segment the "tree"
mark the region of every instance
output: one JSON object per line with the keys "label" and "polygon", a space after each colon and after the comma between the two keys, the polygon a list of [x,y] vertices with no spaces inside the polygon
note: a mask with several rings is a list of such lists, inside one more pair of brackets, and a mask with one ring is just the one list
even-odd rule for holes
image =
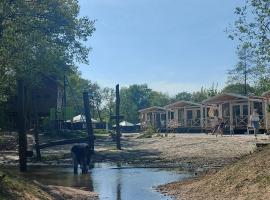
{"label": "tree", "polygon": [[[56,77],[62,79],[63,73],[72,73],[76,69],[75,64],[79,62],[87,63],[87,59],[90,48],[86,47],[82,42],[87,40],[92,34],[94,30],[94,22],[85,17],[79,18],[79,8],[77,0],[49,0],[39,1],[35,0],[23,1],[5,0],[0,2],[0,10],[1,14],[0,21],[0,80],[0,92],[5,91],[6,85],[14,87],[15,79],[24,79],[29,87],[36,86],[40,81],[43,74]],[[2,84],[8,82],[10,84]]]}
{"label": "tree", "polygon": [[79,6],[77,0],[43,0],[45,1],[29,0],[25,1],[19,0],[2,0],[0,3],[0,104],[5,104],[10,97],[16,94],[16,79],[23,79],[27,87],[28,98],[31,94],[32,90],[38,87],[42,87],[42,81],[43,76],[52,77],[59,80],[64,80],[64,75],[69,76],[77,73],[76,67],[76,63],[88,63],[88,55],[90,48],[84,45],[83,41],[85,41],[91,36],[95,29],[94,22],[85,17],[79,17]]}
{"label": "tree", "polygon": [[109,123],[110,125],[111,119],[111,118],[113,111],[115,107],[114,104],[115,106],[115,90],[111,88],[107,87],[105,87],[104,89],[103,87],[102,93],[104,106],[103,108],[103,112],[106,119]]}
{"label": "tree", "polygon": [[120,92],[121,104],[121,114],[123,114],[126,120],[131,121],[129,122],[137,123],[139,120],[138,110],[146,108],[150,106],[151,106],[150,100],[151,98],[151,94],[152,90],[148,88],[149,87],[145,84],[141,85],[135,85],[132,85],[127,88],[121,88]]}
{"label": "tree", "polygon": [[238,58],[239,60],[237,64],[234,69],[229,71],[229,78],[228,82],[231,84],[237,84],[238,86],[242,85],[243,86],[242,91],[244,92],[241,92],[242,94],[247,95],[249,91],[248,88],[248,84],[251,83],[254,77],[255,72],[252,66],[253,63],[252,58],[252,53],[248,47],[247,43],[246,45],[245,43],[243,47],[242,45],[239,50],[238,48]]}
{"label": "tree", "polygon": [[175,97],[175,99],[174,97],[175,101],[180,101],[181,100],[188,101],[192,101],[192,94],[188,92],[180,92],[182,93],[178,93]]}
{"label": "tree", "polygon": [[254,88],[249,85],[245,86],[246,85],[239,83],[235,83],[237,84],[230,84],[224,87],[222,91],[222,93],[234,93],[239,94],[246,95],[245,89],[243,88],[247,87],[247,90],[249,93],[256,94],[256,92],[255,88]]}
{"label": "tree", "polygon": [[207,90],[202,87],[200,91],[194,92],[193,91],[192,97],[192,101],[196,103],[199,103],[207,99],[208,98],[208,94]]}
{"label": "tree", "polygon": [[[269,77],[270,71],[269,67],[270,57],[270,5],[269,0],[247,0],[244,6],[236,8],[235,13],[238,18],[231,27],[227,31],[230,38],[237,41],[238,45],[239,53],[243,50],[248,52],[245,57],[245,59],[239,59],[240,62],[246,60],[246,58],[252,59],[252,65],[248,66],[248,68],[245,74],[248,74],[249,69],[256,73],[252,73],[256,76],[254,82],[255,85],[259,85],[264,84],[269,82],[266,77]],[[239,64],[235,67],[241,70],[237,70],[242,77],[243,73],[243,62]]]}
{"label": "tree", "polygon": [[219,91],[218,90],[218,85],[216,85],[213,83],[211,87],[207,89],[206,89],[202,87],[200,91],[194,92],[192,95],[192,101],[197,102],[195,103],[200,103],[210,97],[212,97],[217,95],[221,92]]}
{"label": "tree", "polygon": [[151,90],[150,99],[150,105],[153,106],[160,106],[162,107],[169,104],[170,102],[170,97],[167,95],[160,92],[152,91]]}

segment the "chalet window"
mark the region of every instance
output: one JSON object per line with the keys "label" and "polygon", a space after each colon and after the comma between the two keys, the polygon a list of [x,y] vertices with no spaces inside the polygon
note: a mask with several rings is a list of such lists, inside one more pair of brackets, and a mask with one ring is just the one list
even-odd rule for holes
{"label": "chalet window", "polygon": [[192,119],[193,117],[192,110],[188,110],[187,113],[187,119]]}
{"label": "chalet window", "polygon": [[171,112],[171,118],[173,121],[174,117],[174,112]]}
{"label": "chalet window", "polygon": [[201,116],[201,111],[199,110],[197,110],[197,118],[200,118]]}
{"label": "chalet window", "polygon": [[243,116],[248,116],[248,105],[243,105]]}

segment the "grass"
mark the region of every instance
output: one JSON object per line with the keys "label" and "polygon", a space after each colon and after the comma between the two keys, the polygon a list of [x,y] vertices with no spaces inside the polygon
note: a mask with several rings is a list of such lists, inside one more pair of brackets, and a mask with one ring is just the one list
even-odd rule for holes
{"label": "grass", "polygon": [[51,198],[47,193],[43,191],[37,186],[33,183],[19,176],[9,172],[7,169],[1,168],[0,169],[0,177],[5,176],[4,178],[0,179],[0,199],[3,200],[26,200],[35,199],[46,200],[50,200]]}

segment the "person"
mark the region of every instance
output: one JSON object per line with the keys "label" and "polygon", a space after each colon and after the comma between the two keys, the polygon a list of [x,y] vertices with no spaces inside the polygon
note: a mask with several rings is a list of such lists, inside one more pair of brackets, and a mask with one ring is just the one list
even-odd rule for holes
{"label": "person", "polygon": [[216,133],[216,138],[217,136],[217,135],[219,132],[221,136],[223,136],[225,127],[225,123],[222,118],[218,118],[219,123]]}
{"label": "person", "polygon": [[255,109],[250,117],[250,121],[251,125],[254,129],[254,135],[256,139],[257,137],[257,135],[259,131],[259,122],[260,120],[259,115],[256,109]]}
{"label": "person", "polygon": [[213,135],[217,132],[219,125],[219,118],[216,116],[213,117],[212,126],[212,135]]}

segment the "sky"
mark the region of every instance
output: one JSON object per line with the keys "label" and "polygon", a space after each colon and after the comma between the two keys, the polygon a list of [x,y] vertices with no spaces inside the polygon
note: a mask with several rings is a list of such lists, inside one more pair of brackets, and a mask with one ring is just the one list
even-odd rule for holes
{"label": "sky", "polygon": [[224,87],[228,70],[233,68],[237,61],[236,52],[236,42],[229,40],[225,31],[227,27],[234,22],[235,18],[234,11],[235,7],[243,4],[244,0],[237,1],[233,0],[79,0],[81,10],[80,15],[89,17],[90,19],[97,20],[95,24],[96,30],[86,45],[91,46],[92,50],[89,56],[89,65],[80,64],[79,69],[82,73],[83,78],[98,82],[102,87],[114,87],[117,83],[121,86],[128,86],[134,84],[146,84],[154,90],[163,92],[172,96],[182,91],[192,92],[200,90],[202,87],[209,88],[213,83],[218,84],[219,88]]}

